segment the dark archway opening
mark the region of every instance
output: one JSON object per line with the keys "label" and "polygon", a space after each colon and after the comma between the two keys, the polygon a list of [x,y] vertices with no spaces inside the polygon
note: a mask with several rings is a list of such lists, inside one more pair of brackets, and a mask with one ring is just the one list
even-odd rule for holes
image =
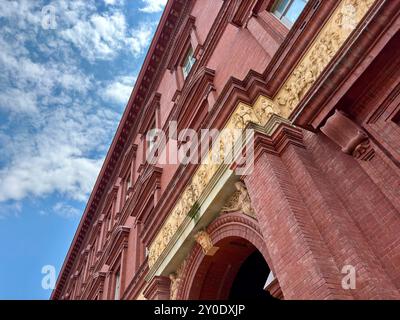
{"label": "dark archway opening", "polygon": [[196,271],[193,279],[188,297],[189,300],[226,300],[230,299],[235,300],[267,300],[274,299],[264,288],[270,272],[268,265],[260,251],[251,243],[247,240],[239,237],[227,237],[214,244],[218,249],[214,255],[210,256],[204,256]]}
{"label": "dark archway opening", "polygon": [[263,287],[267,280],[270,270],[261,253],[257,250],[256,250],[246,258],[246,259],[242,264],[234,280],[230,291],[229,298],[231,300],[269,300],[274,299]]}

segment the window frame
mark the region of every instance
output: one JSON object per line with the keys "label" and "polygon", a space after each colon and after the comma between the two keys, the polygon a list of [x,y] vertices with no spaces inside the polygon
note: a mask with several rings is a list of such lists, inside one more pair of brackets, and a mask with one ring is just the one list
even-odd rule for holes
{"label": "window frame", "polygon": [[133,164],[132,163],[129,167],[127,172],[123,180],[123,193],[124,197],[123,199],[123,203],[125,203],[128,201],[130,194],[130,192],[129,192],[133,185],[133,176],[132,172],[133,172],[132,168]]}
{"label": "window frame", "polygon": [[121,267],[119,266],[114,273],[114,279],[113,290],[114,288],[113,300],[120,300],[121,298]]}
{"label": "window frame", "polygon": [[197,59],[195,58],[193,46],[189,43],[188,47],[185,52],[186,52],[182,61],[181,66],[182,73],[184,81],[185,81],[190,74],[190,73],[193,68],[193,67],[197,61]]}
{"label": "window frame", "polygon": [[[277,7],[285,0],[276,0],[273,4],[270,10],[270,11],[273,15],[275,17],[280,21],[287,27],[290,29],[293,26],[300,16],[309,2],[309,0],[288,0],[287,4],[283,8],[282,12],[277,11]],[[302,11],[300,12],[295,21],[292,22],[292,21],[286,18],[286,14],[287,14],[289,10],[296,1],[305,1],[306,3]]]}
{"label": "window frame", "polygon": [[[151,132],[156,129],[158,129],[156,123],[156,119],[153,119],[149,128],[146,133],[146,153],[149,153],[152,149],[156,143],[156,139],[157,135],[150,135],[150,131]],[[152,138],[153,139],[148,139],[148,137]]]}

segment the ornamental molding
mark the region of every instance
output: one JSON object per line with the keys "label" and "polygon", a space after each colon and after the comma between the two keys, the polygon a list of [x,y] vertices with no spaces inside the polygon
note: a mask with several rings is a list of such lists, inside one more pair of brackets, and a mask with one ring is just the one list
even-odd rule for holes
{"label": "ornamental molding", "polygon": [[154,207],[157,202],[161,185],[161,178],[163,170],[162,168],[155,165],[148,164],[143,170],[138,182],[136,183],[134,187],[129,205],[123,215],[129,214],[134,217],[138,217],[139,220],[143,221],[147,219],[147,210],[146,208],[150,206],[150,210]]}
{"label": "ornamental molding", "polygon": [[140,121],[140,126],[138,132],[141,134],[146,134],[148,130],[153,129],[151,126],[153,121],[158,122],[157,116],[157,112],[156,112],[159,108],[160,106],[161,94],[157,92],[156,92],[151,95],[149,101],[144,108],[144,112],[142,114]]}
{"label": "ornamental molding", "polygon": [[208,256],[212,256],[217,252],[219,248],[214,246],[210,235],[204,230],[202,230],[197,232],[194,236],[195,241],[199,244],[202,249],[203,253]]}
{"label": "ornamental molding", "polygon": [[196,20],[194,16],[189,15],[185,20],[182,25],[178,32],[178,36],[171,51],[173,54],[170,58],[169,63],[168,61],[167,69],[172,71],[172,70],[176,69],[178,65],[182,60],[187,49],[189,44],[191,44],[193,48],[194,52],[194,56],[196,57],[200,51],[202,47],[198,37],[195,24]]}
{"label": "ornamental molding", "polygon": [[176,270],[176,271],[169,274],[170,284],[170,300],[177,300],[182,281],[183,271],[185,268],[186,264],[186,260],[184,260],[179,266]]}
{"label": "ornamental molding", "polygon": [[[253,106],[240,102],[229,118],[224,129],[243,129],[250,123],[254,123],[260,126],[265,126],[271,117],[275,115],[288,119],[310,89],[341,48],[352,32],[364,17],[374,2],[374,0],[342,0],[294,69],[283,84],[274,97],[259,96]],[[150,269],[154,266],[185,219],[194,206],[212,178],[220,166],[211,161],[200,165],[189,182],[159,231],[150,245],[148,262]],[[223,152],[225,146],[235,144],[234,135],[226,135],[217,147],[217,152]]]}
{"label": "ornamental molding", "polygon": [[355,123],[340,110],[336,110],[334,114],[328,119],[325,125],[321,127],[321,131],[336,144],[341,147],[342,152],[352,156],[357,159],[367,161],[371,160],[374,156],[375,152],[372,146],[369,138],[367,134],[359,125]]}
{"label": "ornamental molding", "polygon": [[136,158],[138,147],[138,145],[136,144],[131,144],[126,151],[122,161],[119,177],[123,179],[125,178],[128,173],[128,171],[131,166],[134,162]]}
{"label": "ornamental molding", "polygon": [[252,206],[250,197],[247,189],[245,184],[241,181],[237,181],[235,184],[236,191],[232,195],[225,204],[225,206],[221,208],[221,214],[239,211],[251,217],[256,219],[255,211]]}
{"label": "ornamental molding", "polygon": [[252,16],[256,16],[260,12],[265,10],[269,10],[274,5],[275,1],[273,0],[266,1],[264,0],[236,0],[235,9],[230,20],[231,23],[238,27],[242,27],[245,26]]}
{"label": "ornamental molding", "polygon": [[160,77],[160,71],[165,62],[165,56],[169,49],[175,35],[176,26],[180,23],[182,17],[186,16],[192,1],[180,0],[175,0],[167,3],[154,37],[129,100],[110,148],[91,194],[80,224],[68,252],[57,280],[56,286],[51,295],[51,299],[57,300],[61,297],[64,291],[64,287],[76,264],[76,258],[80,250],[88,230],[88,226],[97,213],[114,171],[128,140],[130,132],[136,127],[137,121],[137,116],[143,107],[146,97]]}
{"label": "ornamental molding", "polygon": [[[195,122],[202,122],[204,115],[202,117],[202,107],[199,107],[204,101],[208,99],[211,94],[215,101],[215,90],[214,83],[215,71],[206,67],[202,67],[193,75],[188,84],[184,87],[180,97],[174,107],[173,114],[174,112],[173,119],[176,119],[178,123],[178,130],[185,128],[194,128],[199,127],[199,123],[195,125]],[[198,110],[194,114],[193,110]]]}
{"label": "ornamental molding", "polygon": [[113,267],[113,266],[118,259],[120,259],[120,256],[123,250],[127,248],[128,244],[128,239],[130,231],[131,228],[127,226],[118,226],[113,232],[110,239],[110,246],[107,248],[105,256],[106,256],[105,264],[106,264],[111,267]]}
{"label": "ornamental molding", "polygon": [[121,181],[118,181],[109,191],[107,194],[102,206],[101,213],[102,211],[106,216],[110,209],[111,210],[115,209],[115,201],[117,198],[118,193],[119,189],[119,182]]}
{"label": "ornamental molding", "polygon": [[104,287],[106,276],[106,272],[99,271],[94,274],[93,275],[90,282],[82,296],[84,299],[88,299],[90,297],[94,297],[99,296],[101,300],[104,291]]}

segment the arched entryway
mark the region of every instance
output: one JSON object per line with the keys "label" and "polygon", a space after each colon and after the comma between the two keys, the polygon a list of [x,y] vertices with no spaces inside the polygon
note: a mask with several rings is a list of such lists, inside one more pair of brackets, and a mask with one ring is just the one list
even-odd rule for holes
{"label": "arched entryway", "polygon": [[242,264],[232,283],[229,295],[229,300],[245,299],[258,300],[268,300],[272,298],[268,291],[264,291],[264,285],[267,281],[270,270],[261,253],[257,250],[256,250],[248,256]]}
{"label": "arched entryway", "polygon": [[271,270],[267,262],[268,258],[264,242],[258,228],[258,223],[252,218],[239,213],[224,215],[215,220],[207,229],[214,246],[220,249],[212,256],[205,255],[197,243],[189,256],[182,275],[182,284],[178,294],[179,298],[193,300],[199,299],[206,300],[248,299],[253,300],[264,300],[275,299],[264,288]]}
{"label": "arched entryway", "polygon": [[196,273],[190,292],[189,299],[214,300],[239,299],[268,299],[272,297],[263,289],[269,274],[270,270],[261,253],[247,240],[237,237],[230,237],[222,240],[215,244],[219,249],[214,256],[205,256]]}

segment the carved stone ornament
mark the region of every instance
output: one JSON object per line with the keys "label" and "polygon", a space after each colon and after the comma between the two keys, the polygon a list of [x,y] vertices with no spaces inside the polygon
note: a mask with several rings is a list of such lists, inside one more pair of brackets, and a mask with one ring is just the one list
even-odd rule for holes
{"label": "carved stone ornament", "polygon": [[171,273],[169,276],[171,282],[170,291],[170,300],[176,300],[177,298],[178,291],[179,285],[181,280],[176,273]]}
{"label": "carved stone ornament", "polygon": [[184,260],[177,269],[176,272],[172,272],[169,276],[170,282],[171,280],[170,291],[170,300],[176,300],[178,296],[178,293],[179,287],[181,283],[181,279],[182,273],[184,269],[186,264],[186,260]]}
{"label": "carved stone ornament", "polygon": [[204,254],[206,255],[213,256],[219,248],[214,246],[211,239],[210,235],[205,231],[199,231],[194,237],[196,241],[202,248]]}
{"label": "carved stone ornament", "polygon": [[229,200],[227,203],[221,210],[222,213],[226,213],[230,212],[241,211],[245,214],[247,215],[255,218],[255,214],[254,209],[253,209],[251,204],[251,200],[246,187],[244,183],[241,181],[235,182],[235,186],[237,190]]}
{"label": "carved stone ornament", "polygon": [[334,114],[327,120],[325,125],[321,129],[322,132],[334,142],[341,147],[341,150],[345,153],[351,155],[355,158],[361,160],[368,161],[372,159],[375,153],[371,145],[368,137],[364,130],[350,119],[340,110],[336,110]]}

